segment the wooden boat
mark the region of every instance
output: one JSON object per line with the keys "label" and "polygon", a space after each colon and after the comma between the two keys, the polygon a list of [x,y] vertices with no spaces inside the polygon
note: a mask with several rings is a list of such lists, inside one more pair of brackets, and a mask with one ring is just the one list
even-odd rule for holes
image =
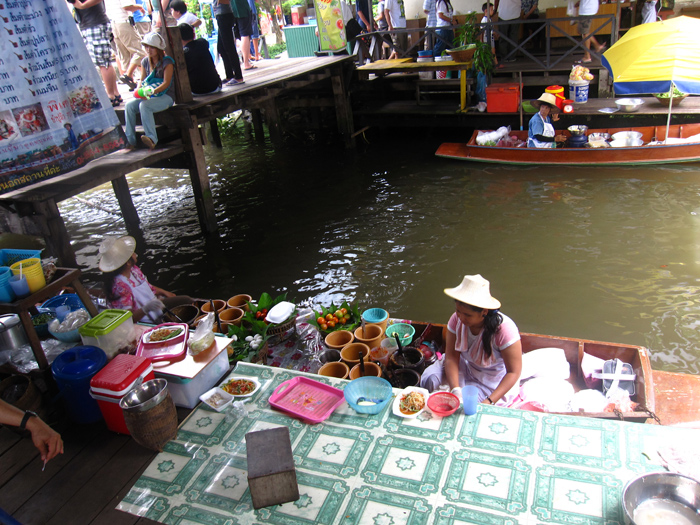
{"label": "wooden boat", "polygon": [[[519,165],[570,165],[585,166],[608,165],[651,165],[700,161],[700,143],[681,143],[650,146],[646,144],[652,141],[663,141],[666,137],[666,126],[649,126],[648,127],[624,128],[589,129],[587,133],[607,133],[612,134],[622,131],[640,131],[645,145],[637,147],[613,147],[593,148],[589,147],[545,149],[521,147],[480,146],[475,142],[479,131],[475,131],[468,143],[443,143],[436,152],[436,156],[453,159],[480,162]],[[687,138],[700,133],[700,124],[670,125],[669,138]],[[524,131],[513,131],[511,134],[526,142],[528,133]],[[568,137],[570,132],[557,130]]]}
{"label": "wooden boat", "polygon": [[[648,351],[645,347],[580,339],[525,333],[521,333],[521,341],[524,353],[541,348],[549,348],[554,347],[563,349],[571,371],[569,381],[577,391],[587,388],[581,370],[581,364],[584,353],[606,360],[618,358],[625,363],[631,364],[635,374],[635,387],[636,395],[631,399],[639,405],[633,412],[570,412],[565,415],[580,416],[640,422],[654,422],[655,415],[659,424],[668,425],[700,426],[700,377],[692,375],[657,371],[652,370]],[[446,325],[413,322],[417,335],[424,334],[424,341],[434,341],[438,347],[442,346]]]}

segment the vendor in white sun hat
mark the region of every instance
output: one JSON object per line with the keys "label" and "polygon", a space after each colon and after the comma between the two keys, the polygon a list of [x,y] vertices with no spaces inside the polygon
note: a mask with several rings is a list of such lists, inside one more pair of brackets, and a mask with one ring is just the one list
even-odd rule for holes
{"label": "vendor in white sun hat", "polygon": [[135,252],[136,242],[132,236],[124,236],[117,238],[109,238],[103,241],[99,249],[100,255],[99,268],[104,274],[105,290],[108,302],[111,308],[131,310],[135,322],[139,321],[156,323],[162,315],[165,307],[170,308],[182,304],[193,303],[193,298],[186,296],[177,296],[173,293],[157,287],[150,284],[145,276],[136,264],[137,256]]}
{"label": "vendor in white sun hat", "polygon": [[556,98],[554,94],[548,93],[543,93],[540,98],[531,102],[532,106],[538,109],[538,112],[530,119],[528,129],[528,138],[527,147],[548,148],[555,148],[557,143],[566,141],[566,137],[561,134],[557,135],[552,123],[559,120],[559,114],[560,110],[556,104]]}
{"label": "vendor in white sun hat", "polygon": [[522,365],[522,352],[519,330],[510,318],[499,312],[502,303],[490,295],[490,283],[480,275],[466,275],[459,286],[445,289],[444,293],[455,300],[455,310],[448,323],[445,336],[445,357],[425,370],[421,379],[421,386],[432,392],[442,385],[448,385],[454,394],[461,398],[461,388],[469,384],[479,388],[479,402],[507,406],[512,403],[519,391],[519,382]]}

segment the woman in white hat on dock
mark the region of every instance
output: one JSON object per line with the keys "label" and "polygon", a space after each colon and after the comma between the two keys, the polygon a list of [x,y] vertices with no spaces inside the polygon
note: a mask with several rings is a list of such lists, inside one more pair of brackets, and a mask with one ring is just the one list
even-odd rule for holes
{"label": "woman in white hat on dock", "polygon": [[178,305],[193,303],[193,298],[186,296],[177,296],[173,293],[152,285],[137,265],[136,242],[132,236],[123,236],[116,239],[112,238],[106,239],[99,248],[100,254],[99,268],[104,274],[106,296],[110,307],[132,311],[133,318],[135,322],[141,321],[154,323],[158,322],[165,308],[171,308]]}
{"label": "woman in white hat on dock", "polygon": [[421,386],[432,392],[442,385],[448,385],[453,394],[461,398],[461,389],[466,385],[474,385],[479,389],[479,402],[509,406],[518,395],[522,361],[522,350],[518,328],[510,318],[498,311],[502,303],[490,295],[490,283],[480,275],[466,275],[459,286],[445,289],[444,293],[455,300],[455,310],[447,325],[444,358],[426,369],[421,377]]}

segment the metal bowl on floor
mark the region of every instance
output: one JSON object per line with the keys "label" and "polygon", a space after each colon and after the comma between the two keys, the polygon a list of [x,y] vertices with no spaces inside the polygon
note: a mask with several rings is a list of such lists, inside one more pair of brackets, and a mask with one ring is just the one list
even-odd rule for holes
{"label": "metal bowl on floor", "polygon": [[580,136],[585,134],[588,129],[589,128],[585,125],[572,125],[567,128],[571,135],[576,136]]}
{"label": "metal bowl on floor", "polygon": [[700,510],[700,482],[688,477],[671,472],[646,473],[628,482],[623,490],[621,503],[623,508],[624,520],[627,525],[638,523],[650,523],[654,520],[659,523],[697,523]]}
{"label": "metal bowl on floor", "polygon": [[592,133],[588,135],[589,141],[608,141],[611,139],[611,135],[608,133]]}
{"label": "metal bowl on floor", "polygon": [[618,109],[624,112],[636,112],[644,103],[643,99],[633,98],[625,98],[623,99],[619,99],[615,101]]}
{"label": "metal bowl on floor", "polygon": [[610,146],[614,148],[625,147],[638,147],[644,144],[642,139],[637,139],[632,138],[628,139],[614,139],[609,142]]}

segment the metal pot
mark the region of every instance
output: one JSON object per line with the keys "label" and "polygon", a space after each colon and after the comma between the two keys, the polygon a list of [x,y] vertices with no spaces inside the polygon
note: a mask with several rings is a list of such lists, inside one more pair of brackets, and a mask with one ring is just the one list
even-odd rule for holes
{"label": "metal pot", "polygon": [[[645,473],[644,474],[628,482],[623,490],[621,502],[624,514],[624,522],[628,525],[643,521],[640,516],[634,516],[638,510],[646,505],[653,507],[653,512],[661,517],[660,522],[669,523],[694,522],[700,510],[700,482],[682,475],[670,472]],[[690,518],[681,521],[682,517]],[[665,516],[667,521],[662,521]]]}
{"label": "metal pot", "polygon": [[161,403],[168,396],[167,380],[163,379],[156,379],[147,381],[130,391],[121,399],[119,404],[122,409],[127,411],[144,412],[151,409]]}
{"label": "metal pot", "polygon": [[29,343],[29,341],[25,331],[17,314],[5,314],[0,316],[0,348],[8,350],[16,349],[24,345]]}

